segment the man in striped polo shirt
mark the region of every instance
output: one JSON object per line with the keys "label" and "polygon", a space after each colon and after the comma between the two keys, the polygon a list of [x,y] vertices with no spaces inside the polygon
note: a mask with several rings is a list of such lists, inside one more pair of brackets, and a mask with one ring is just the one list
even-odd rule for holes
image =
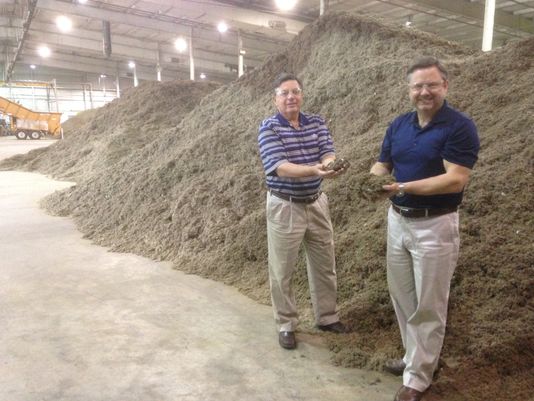
{"label": "man in striped polo shirt", "polygon": [[295,75],[283,73],[274,82],[274,100],[278,113],[264,120],[259,127],[258,143],[268,188],[266,208],[268,243],[268,259],[271,295],[275,319],[279,330],[279,344],[286,349],[294,349],[296,345],[295,331],[298,321],[298,316],[295,299],[291,284],[300,245],[304,241],[311,297],[317,326],[320,330],[341,333],[346,332],[344,325],[340,322],[336,309],[337,290],[332,223],[330,217],[327,198],[320,188],[322,178],[333,178],[343,173],[343,168],[337,171],[330,169],[326,166],[336,158],[332,138],[323,118],[317,115],[302,113],[303,91],[302,83]]}

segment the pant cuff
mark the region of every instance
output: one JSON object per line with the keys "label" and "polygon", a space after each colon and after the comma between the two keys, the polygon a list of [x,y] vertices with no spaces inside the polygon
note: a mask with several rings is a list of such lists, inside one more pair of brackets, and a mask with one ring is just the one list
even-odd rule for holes
{"label": "pant cuff", "polygon": [[407,387],[409,387],[418,391],[423,392],[429,387],[431,383],[427,383],[420,378],[415,376],[409,372],[405,372],[403,375],[403,385]]}

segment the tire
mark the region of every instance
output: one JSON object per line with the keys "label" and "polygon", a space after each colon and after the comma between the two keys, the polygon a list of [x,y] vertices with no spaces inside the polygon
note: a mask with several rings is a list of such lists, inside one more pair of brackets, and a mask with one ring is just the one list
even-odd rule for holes
{"label": "tire", "polygon": [[37,140],[41,138],[41,133],[37,131],[32,131],[30,135],[30,139]]}
{"label": "tire", "polygon": [[18,138],[16,139],[22,140],[27,138],[27,134],[23,131],[18,131],[15,136]]}

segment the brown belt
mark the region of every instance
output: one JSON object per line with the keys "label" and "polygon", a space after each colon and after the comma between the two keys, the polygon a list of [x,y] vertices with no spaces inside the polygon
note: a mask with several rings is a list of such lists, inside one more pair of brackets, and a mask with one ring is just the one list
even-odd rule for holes
{"label": "brown belt", "polygon": [[433,217],[455,212],[459,209],[457,207],[443,208],[416,208],[400,207],[392,203],[393,210],[399,214],[404,217],[412,218]]}
{"label": "brown belt", "polygon": [[269,192],[273,195],[281,199],[297,203],[301,203],[310,204],[315,202],[320,196],[322,192],[320,191],[317,193],[311,196],[300,198],[296,197],[286,194],[270,189]]}

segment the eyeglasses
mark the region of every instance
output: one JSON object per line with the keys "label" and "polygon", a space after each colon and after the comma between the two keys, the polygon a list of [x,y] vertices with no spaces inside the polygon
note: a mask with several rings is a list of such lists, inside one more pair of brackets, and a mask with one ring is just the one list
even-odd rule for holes
{"label": "eyeglasses", "polygon": [[275,91],[276,96],[287,97],[291,94],[295,96],[298,96],[302,94],[302,89],[300,88],[296,88],[289,90],[283,90],[279,88],[278,87]]}
{"label": "eyeglasses", "polygon": [[421,92],[425,87],[428,91],[432,91],[436,90],[442,86],[444,81],[439,81],[441,82],[436,82],[420,83],[409,85],[410,89],[414,92]]}

